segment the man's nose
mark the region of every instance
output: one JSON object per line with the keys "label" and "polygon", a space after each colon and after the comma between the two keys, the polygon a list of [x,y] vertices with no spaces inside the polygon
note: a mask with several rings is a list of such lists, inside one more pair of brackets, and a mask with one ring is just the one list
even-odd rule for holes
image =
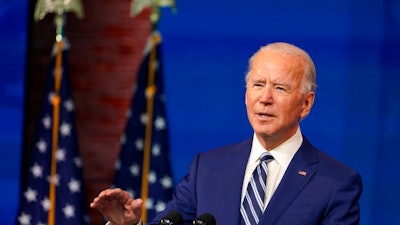
{"label": "man's nose", "polygon": [[260,94],[261,94],[260,99],[260,103],[265,104],[271,104],[273,101],[273,92],[272,87],[271,89],[268,85],[264,87]]}

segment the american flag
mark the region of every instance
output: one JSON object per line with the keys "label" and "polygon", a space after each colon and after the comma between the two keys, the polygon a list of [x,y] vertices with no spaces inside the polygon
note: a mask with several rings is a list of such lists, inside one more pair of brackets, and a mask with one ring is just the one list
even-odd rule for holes
{"label": "american flag", "polygon": [[66,60],[68,56],[68,44],[64,43],[64,49],[62,55],[61,85],[59,94],[60,98],[59,122],[58,127],[58,144],[56,152],[56,174],[51,179],[52,144],[54,140],[52,136],[53,116],[53,112],[54,108],[52,104],[55,95],[54,80],[56,47],[47,72],[45,92],[45,98],[43,99],[40,117],[36,129],[34,140],[34,145],[28,159],[29,163],[28,169],[22,179],[19,210],[16,220],[16,224],[21,225],[40,225],[51,224],[48,220],[48,213],[52,204],[49,192],[50,181],[54,182],[55,186],[55,203],[54,224],[61,225],[75,225],[88,224],[84,187],[82,180],[82,164],[79,156],[77,140],[73,114],[74,106],[70,91],[68,66]]}
{"label": "american flag", "polygon": [[[144,198],[147,211],[147,217],[149,221],[160,211],[164,210],[167,201],[172,197],[173,185],[169,156],[169,145],[167,124],[164,93],[160,43],[161,45],[161,35],[155,31],[151,36],[145,51],[143,60],[139,69],[136,85],[134,89],[134,95],[128,115],[127,123],[124,134],[121,139],[122,148],[118,159],[115,166],[116,168],[114,182],[114,186],[126,190],[135,198]],[[145,164],[144,155],[147,148],[150,154],[149,171],[142,169]],[[143,188],[148,190],[148,198],[144,197],[142,192],[142,179],[144,176],[148,182]],[[148,84],[152,79],[148,77],[152,73],[148,66],[154,65],[154,86]],[[151,128],[151,133],[146,135],[146,125],[151,125],[147,129]],[[149,102],[150,94],[154,94],[154,102]],[[147,138],[151,138],[150,144],[146,145]],[[147,107],[155,106],[152,110]]]}

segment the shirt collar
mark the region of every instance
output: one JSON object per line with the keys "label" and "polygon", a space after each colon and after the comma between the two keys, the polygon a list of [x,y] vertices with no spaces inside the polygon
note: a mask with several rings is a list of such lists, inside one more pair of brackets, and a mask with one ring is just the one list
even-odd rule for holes
{"label": "shirt collar", "polygon": [[[300,147],[303,141],[302,133],[299,127],[294,135],[280,145],[273,149],[268,152],[273,156],[275,161],[282,167],[286,169],[295,154]],[[249,163],[254,163],[258,161],[260,157],[266,150],[261,144],[255,135],[253,135],[252,147],[251,152],[249,159]]]}

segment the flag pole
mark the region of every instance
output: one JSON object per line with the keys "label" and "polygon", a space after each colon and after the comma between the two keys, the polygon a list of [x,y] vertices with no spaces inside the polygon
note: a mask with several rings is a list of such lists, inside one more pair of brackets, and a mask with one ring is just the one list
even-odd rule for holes
{"label": "flag pole", "polygon": [[[145,132],[145,140],[143,160],[142,177],[142,189],[141,198],[146,202],[148,198],[149,188],[149,182],[148,177],[150,165],[151,148],[152,130],[153,123],[154,105],[154,98],[157,88],[155,85],[155,73],[156,53],[157,55],[156,48],[157,43],[158,45],[157,35],[153,34],[151,38],[151,43],[152,41],[151,47],[149,63],[148,76],[148,85],[146,90],[147,102],[147,111],[146,109],[147,120]],[[145,207],[142,211],[142,220],[146,225],[147,221],[147,210]]]}
{"label": "flag pole", "polygon": [[52,136],[52,145],[50,178],[49,187],[49,195],[50,207],[48,213],[48,225],[55,225],[55,218],[56,186],[57,163],[56,152],[57,154],[58,144],[59,123],[60,111],[60,104],[62,100],[60,94],[61,83],[62,75],[62,64],[63,40],[64,18],[65,14],[63,12],[55,16],[55,22],[57,27],[56,44],[57,49],[56,56],[54,80],[54,95],[52,100],[53,110]]}
{"label": "flag pole", "polygon": [[62,100],[60,94],[62,76],[63,44],[64,27],[66,20],[65,12],[70,11],[75,12],[79,19],[83,17],[83,9],[80,0],[73,0],[66,3],[62,0],[39,0],[36,5],[34,15],[35,22],[36,21],[43,19],[47,13],[54,12],[55,14],[54,22],[56,26],[56,53],[54,75],[54,91],[51,103],[53,106],[52,140],[50,173],[49,186],[49,197],[50,207],[49,207],[47,223],[49,225],[55,225],[56,198],[57,172],[57,157],[56,157],[58,146],[58,138],[60,119],[60,104]]}
{"label": "flag pole", "polygon": [[[161,38],[158,34],[154,32],[156,26],[158,22],[159,15],[159,11],[158,7],[152,7],[152,15],[158,14],[152,17],[157,19],[150,19],[152,23],[151,46],[148,68],[148,83],[146,91],[147,101],[147,107],[146,111],[147,121],[145,131],[144,149],[142,171],[141,197],[146,204],[149,197],[148,195],[149,191],[149,182],[148,177],[150,168],[150,164],[152,139],[153,115],[154,115],[154,97],[156,93],[157,89],[155,82],[155,77],[157,53],[157,46],[161,40]],[[142,208],[142,213],[141,217],[144,224],[147,224],[148,216],[148,211],[146,207]]]}
{"label": "flag pole", "polygon": [[152,26],[150,53],[148,73],[148,82],[146,92],[147,106],[146,111],[147,121],[145,131],[143,161],[142,170],[141,193],[141,197],[144,203],[144,207],[142,209],[142,213],[141,218],[143,223],[147,225],[148,215],[148,211],[146,206],[149,196],[149,176],[151,152],[153,119],[154,111],[154,98],[157,88],[155,85],[155,77],[157,53],[157,46],[161,40],[161,38],[159,34],[155,32],[160,18],[160,7],[172,7],[173,11],[176,12],[175,1],[173,0],[132,0],[131,9],[131,15],[136,16],[146,8],[151,7],[150,21]]}

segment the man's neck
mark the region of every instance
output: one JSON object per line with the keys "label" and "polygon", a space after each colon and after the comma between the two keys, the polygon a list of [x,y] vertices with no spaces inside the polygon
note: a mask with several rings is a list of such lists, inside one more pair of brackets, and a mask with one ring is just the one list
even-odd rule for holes
{"label": "man's neck", "polygon": [[271,136],[260,134],[255,134],[256,137],[260,143],[265,149],[269,151],[276,148],[289,139],[294,136],[299,129],[300,129],[298,125],[296,128],[284,135],[277,135]]}

